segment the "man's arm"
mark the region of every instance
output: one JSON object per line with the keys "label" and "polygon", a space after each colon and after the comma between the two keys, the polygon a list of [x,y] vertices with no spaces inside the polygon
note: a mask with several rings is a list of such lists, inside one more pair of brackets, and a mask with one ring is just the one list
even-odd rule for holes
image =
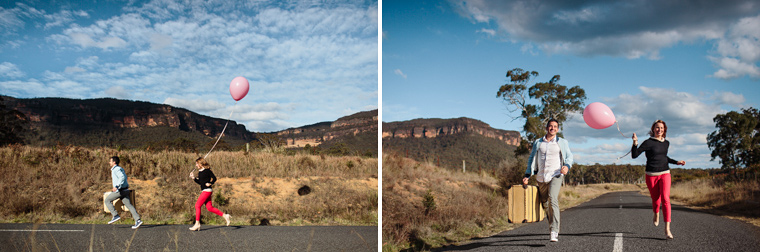
{"label": "man's arm", "polygon": [[562,175],[566,175],[569,171],[569,170],[572,166],[573,162],[573,155],[569,147],[569,142],[568,144],[567,140],[563,139],[563,140],[565,143],[566,151],[564,159],[564,164],[561,170]]}
{"label": "man's arm", "polygon": [[116,169],[112,170],[112,175],[114,191],[117,190],[122,189],[123,186],[126,179],[125,173],[124,172],[122,168],[118,168],[120,169]]}
{"label": "man's arm", "polygon": [[523,185],[527,185],[529,181],[529,179],[533,174],[532,167],[532,163],[534,159],[536,151],[536,145],[537,141],[534,141],[531,146],[531,151],[528,159],[527,166],[524,178],[523,179]]}

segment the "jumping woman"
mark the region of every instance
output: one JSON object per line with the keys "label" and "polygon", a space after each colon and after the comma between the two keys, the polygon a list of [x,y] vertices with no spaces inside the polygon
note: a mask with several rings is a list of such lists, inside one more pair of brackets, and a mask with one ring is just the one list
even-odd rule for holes
{"label": "jumping woman", "polygon": [[651,137],[644,141],[637,149],[638,139],[635,132],[632,137],[633,143],[631,154],[632,158],[636,158],[642,153],[646,152],[646,183],[650,193],[654,213],[653,220],[653,225],[658,227],[659,221],[659,212],[661,203],[664,213],[666,239],[674,239],[670,229],[671,219],[670,189],[671,185],[671,176],[668,164],[686,165],[684,160],[677,161],[667,156],[670,142],[665,139],[667,131],[667,127],[664,121],[658,120],[653,123],[649,134]]}
{"label": "jumping woman", "polygon": [[194,226],[188,229],[195,231],[200,230],[201,206],[205,204],[207,210],[224,218],[228,227],[230,223],[230,215],[222,212],[216,208],[213,207],[212,202],[212,186],[217,180],[208,163],[203,157],[196,159],[195,165],[199,170],[198,177],[195,177],[193,172],[190,173],[190,178],[200,185],[202,191],[195,205],[196,219]]}

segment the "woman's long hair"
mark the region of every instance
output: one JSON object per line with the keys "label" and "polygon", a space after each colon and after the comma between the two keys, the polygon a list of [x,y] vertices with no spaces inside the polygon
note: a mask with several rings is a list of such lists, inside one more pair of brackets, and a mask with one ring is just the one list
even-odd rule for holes
{"label": "woman's long hair", "polygon": [[202,157],[198,157],[200,158],[196,159],[196,163],[200,164],[204,169],[209,169],[210,167],[209,163]]}

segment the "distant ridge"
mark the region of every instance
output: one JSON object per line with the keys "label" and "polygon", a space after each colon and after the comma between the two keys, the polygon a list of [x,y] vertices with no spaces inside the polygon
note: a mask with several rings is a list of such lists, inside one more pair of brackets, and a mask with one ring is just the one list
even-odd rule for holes
{"label": "distant ridge", "polygon": [[494,129],[484,122],[474,119],[463,117],[451,119],[440,119],[436,118],[430,119],[415,119],[407,121],[383,123],[383,138],[407,138],[411,137],[418,138],[431,138],[468,132],[479,134],[486,137],[500,140],[510,145],[517,146],[520,141],[520,136],[519,132],[498,129]]}
{"label": "distant ridge", "polygon": [[423,162],[429,162],[439,166],[452,169],[462,170],[463,162],[467,170],[486,171],[495,171],[500,163],[505,160],[509,162],[514,161],[514,150],[520,141],[520,132],[496,129],[481,121],[471,118],[461,117],[450,119],[416,119],[405,121],[383,123],[383,151],[388,154],[404,156]]}
{"label": "distant ridge", "polygon": [[377,155],[378,110],[373,110],[356,113],[348,116],[342,117],[332,122],[322,122],[295,128],[291,128],[274,133],[285,140],[288,148],[302,148],[308,146],[313,147],[318,146],[323,149],[332,148],[342,143],[346,148],[361,151],[363,154],[368,152]]}
{"label": "distant ridge", "polygon": [[[47,98],[28,98],[22,99],[6,96],[0,96],[7,109],[14,109],[24,114],[29,123],[30,130],[24,137],[27,144],[42,146],[52,146],[60,144],[93,147],[106,146],[113,147],[120,146],[130,148],[164,148],[171,146],[198,151],[210,144],[219,136],[227,120],[201,115],[186,109],[163,104],[107,98],[89,99]],[[340,118],[334,122],[322,122],[297,128],[293,128],[273,133],[289,144],[285,147],[304,147],[297,144],[312,139],[319,139],[310,146],[342,142],[349,151],[365,153],[367,149],[355,150],[350,148],[372,144],[356,143],[358,134],[374,131],[374,153],[377,154],[377,110],[358,113]],[[256,143],[258,134],[247,130],[245,126],[234,121],[230,121],[218,148],[230,148],[252,142]]]}

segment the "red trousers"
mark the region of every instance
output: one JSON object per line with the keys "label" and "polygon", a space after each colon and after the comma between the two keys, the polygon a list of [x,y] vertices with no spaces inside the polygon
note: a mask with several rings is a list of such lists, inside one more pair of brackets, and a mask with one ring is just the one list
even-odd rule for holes
{"label": "red trousers", "polygon": [[671,222],[671,209],[670,196],[671,178],[671,174],[668,173],[657,176],[652,176],[646,175],[646,183],[650,193],[654,213],[658,213],[660,208],[661,203],[663,206],[664,214],[664,218],[665,222]]}
{"label": "red trousers", "polygon": [[212,192],[204,191],[202,191],[195,205],[196,215],[196,221],[200,221],[201,215],[201,206],[205,204],[208,211],[209,211],[220,216],[223,216],[223,212],[222,212],[216,208],[213,207],[211,198]]}

